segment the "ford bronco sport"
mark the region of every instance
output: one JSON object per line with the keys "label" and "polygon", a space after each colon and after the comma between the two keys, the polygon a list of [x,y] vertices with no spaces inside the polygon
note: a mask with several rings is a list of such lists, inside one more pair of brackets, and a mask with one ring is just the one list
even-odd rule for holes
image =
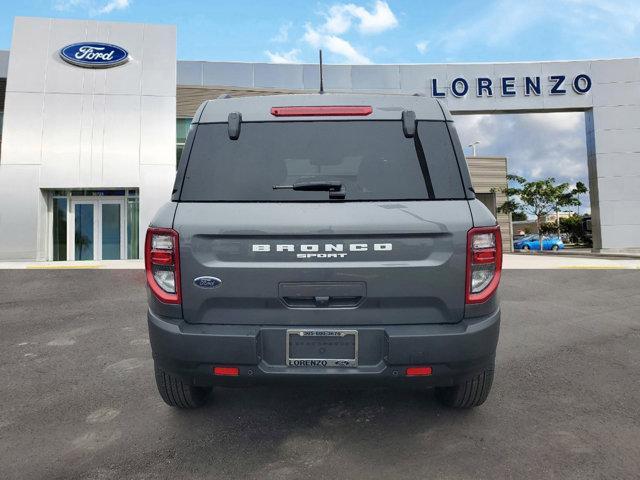
{"label": "ford bronco sport", "polygon": [[436,100],[418,96],[313,94],[220,99],[204,102],[195,114],[177,171],[171,202],[163,206],[153,220],[146,235],[145,262],[148,287],[148,323],[158,389],[167,405],[189,409],[203,404],[213,385],[241,385],[270,380],[388,381],[435,387],[437,398],[447,406],[467,408],[483,404],[491,388],[501,312],[496,293],[500,278],[502,255],[500,231],[493,216],[475,196],[465,159],[450,115]]}

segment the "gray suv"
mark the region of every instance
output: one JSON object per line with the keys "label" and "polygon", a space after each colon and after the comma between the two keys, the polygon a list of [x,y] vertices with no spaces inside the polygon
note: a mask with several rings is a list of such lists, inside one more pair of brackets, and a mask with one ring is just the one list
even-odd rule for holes
{"label": "gray suv", "polygon": [[436,397],[447,406],[467,408],[483,404],[491,388],[501,312],[496,293],[500,278],[502,258],[501,237],[495,218],[475,197],[465,159],[450,115],[436,100],[415,96],[313,94],[220,99],[204,102],[195,114],[178,168],[171,202],[163,206],[154,218],[146,235],[145,262],[148,287],[148,323],[158,389],[167,405],[188,409],[204,404],[213,385],[241,385],[271,381],[299,380],[355,383],[362,380],[436,387]]}

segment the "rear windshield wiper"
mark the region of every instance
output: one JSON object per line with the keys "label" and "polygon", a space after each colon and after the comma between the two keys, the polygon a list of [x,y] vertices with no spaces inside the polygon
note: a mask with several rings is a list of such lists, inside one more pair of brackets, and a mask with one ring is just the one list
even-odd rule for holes
{"label": "rear windshield wiper", "polygon": [[288,189],[298,191],[329,191],[329,199],[345,199],[346,191],[341,181],[307,181],[305,182],[297,182],[291,185],[274,185],[273,190]]}

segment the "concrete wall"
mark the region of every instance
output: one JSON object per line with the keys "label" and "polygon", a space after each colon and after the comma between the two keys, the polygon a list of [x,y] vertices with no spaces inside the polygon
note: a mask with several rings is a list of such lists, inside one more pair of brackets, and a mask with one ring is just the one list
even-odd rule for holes
{"label": "concrete wall", "polygon": [[[409,65],[327,65],[324,69],[324,85],[326,90],[339,92],[414,93],[432,95],[432,80],[436,81],[444,97],[440,99],[454,113],[518,113],[560,111],[586,111],[586,132],[595,250],[620,251],[640,251],[640,162],[640,58],[590,61]],[[318,65],[282,65],[257,63],[207,62],[178,62],[178,84],[187,87],[227,87],[253,89],[273,89],[283,91],[318,91],[319,82]],[[586,74],[592,79],[592,88],[586,94],[579,94],[572,88],[571,81],[578,74]],[[524,80],[526,76],[541,78],[542,90],[540,95],[524,95]],[[478,95],[472,81],[483,76],[493,80],[493,95]],[[458,77],[466,78],[470,84],[469,93],[459,97],[452,95],[451,82]],[[549,76],[566,75],[565,94],[552,94]],[[502,88],[501,77],[514,77],[514,95],[510,96]]]}
{"label": "concrete wall", "polygon": [[302,92],[272,89],[253,89],[226,87],[192,87],[178,86],[176,102],[177,104],[177,116],[180,118],[192,118],[198,108],[204,101],[218,98],[221,95],[226,94],[234,97],[253,96],[274,95],[292,93],[300,93]]}
{"label": "concrete wall", "polygon": [[[0,259],[44,259],[47,254],[47,215],[42,189],[136,187],[140,188],[140,214],[141,238],[158,205],[169,199],[175,170],[176,28],[171,26],[17,17],[15,21],[9,62],[2,150],[0,161],[0,231],[12,233],[0,236]],[[58,51],[65,45],[83,41],[101,41],[116,44],[128,50],[130,61],[118,67],[101,69],[80,68],[61,61]]]}

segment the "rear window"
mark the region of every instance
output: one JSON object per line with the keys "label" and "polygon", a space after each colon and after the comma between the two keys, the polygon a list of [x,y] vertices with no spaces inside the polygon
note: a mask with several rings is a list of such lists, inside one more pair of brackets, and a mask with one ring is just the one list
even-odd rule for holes
{"label": "rear window", "polygon": [[[347,192],[344,201],[464,199],[464,191],[455,155],[445,122],[429,121],[418,122],[418,138],[405,138],[400,121],[312,121],[243,123],[239,140],[230,140],[226,123],[198,125],[186,169],[180,201],[240,201],[263,202],[329,201],[328,191],[306,191],[272,188],[303,182],[339,181]],[[421,161],[421,149],[426,161]]]}

